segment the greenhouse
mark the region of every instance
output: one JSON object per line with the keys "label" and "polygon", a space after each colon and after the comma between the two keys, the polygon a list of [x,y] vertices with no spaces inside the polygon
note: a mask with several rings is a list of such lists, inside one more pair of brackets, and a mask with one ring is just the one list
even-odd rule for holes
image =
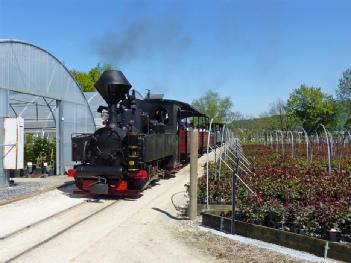
{"label": "greenhouse", "polygon": [[[28,163],[36,162],[40,165],[50,163],[55,174],[63,174],[67,168],[72,166],[71,155],[71,135],[77,133],[89,133],[95,130],[94,116],[82,91],[64,64],[46,50],[31,44],[15,40],[0,40],[0,146],[4,137],[3,117],[22,117],[24,121],[25,142],[29,143],[38,138],[44,138],[54,146],[49,154],[40,153],[26,161],[26,144],[25,149],[24,166],[26,170]],[[3,162],[0,162],[0,186],[8,184],[8,171],[4,170]],[[4,150],[0,148],[2,155],[5,155]]]}

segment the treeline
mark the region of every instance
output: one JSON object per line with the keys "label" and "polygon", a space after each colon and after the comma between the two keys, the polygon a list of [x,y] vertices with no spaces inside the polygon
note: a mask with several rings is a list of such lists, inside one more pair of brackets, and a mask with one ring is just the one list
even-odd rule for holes
{"label": "treeline", "polygon": [[112,66],[108,64],[103,64],[102,66],[99,62],[98,64],[87,72],[79,71],[74,69],[70,71],[72,75],[75,79],[83,92],[91,92],[96,91],[94,85],[101,75],[105,70],[111,70]]}
{"label": "treeline", "polygon": [[265,117],[262,117],[245,119],[241,119],[233,121],[231,125],[234,128],[239,128],[249,130],[258,130],[256,129],[263,130],[279,130],[281,127],[279,119],[279,116],[269,116]]}
{"label": "treeline", "polygon": [[279,100],[271,104],[270,109],[267,113],[263,113],[259,118],[245,118],[233,120],[232,127],[244,130],[298,130],[305,129],[308,133],[312,133],[316,130],[320,129],[322,124],[330,130],[351,129],[351,69],[347,69],[342,75],[339,81],[335,96],[325,93],[318,87],[302,85],[291,93],[287,101]]}

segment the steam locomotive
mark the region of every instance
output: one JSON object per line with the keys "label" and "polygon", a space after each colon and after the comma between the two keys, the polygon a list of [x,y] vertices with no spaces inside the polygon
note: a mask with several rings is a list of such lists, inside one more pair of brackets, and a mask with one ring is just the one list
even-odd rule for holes
{"label": "steam locomotive", "polygon": [[[189,160],[190,148],[188,129],[196,123],[199,133],[199,155],[206,151],[208,137],[208,117],[188,104],[174,100],[170,100],[148,96],[144,99],[136,99],[135,90],[130,91],[132,86],[121,71],[111,70],[104,72],[95,84],[97,90],[109,106],[100,106],[97,111],[108,116],[105,122],[105,126],[97,130],[92,134],[79,134],[72,137],[72,159],[77,164],[68,171],[68,176],[74,177],[76,186],[80,189],[80,193],[88,193],[101,195],[136,196],[152,182],[173,173]],[[210,143],[214,145],[220,142],[219,132],[221,128],[221,124],[215,124],[214,132],[211,132]]]}

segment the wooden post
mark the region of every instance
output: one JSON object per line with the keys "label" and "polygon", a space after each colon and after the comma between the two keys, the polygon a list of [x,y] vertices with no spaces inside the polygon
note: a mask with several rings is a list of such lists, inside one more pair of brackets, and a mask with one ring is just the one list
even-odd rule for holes
{"label": "wooden post", "polygon": [[190,154],[190,199],[189,212],[189,216],[190,220],[192,220],[196,219],[197,215],[197,194],[198,172],[198,130],[196,129],[191,129],[190,141],[191,145]]}

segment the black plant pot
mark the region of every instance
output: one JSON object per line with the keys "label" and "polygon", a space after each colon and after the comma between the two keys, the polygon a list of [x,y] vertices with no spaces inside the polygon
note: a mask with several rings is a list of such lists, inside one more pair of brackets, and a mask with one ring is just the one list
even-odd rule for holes
{"label": "black plant pot", "polygon": [[283,229],[283,224],[281,223],[273,222],[273,228],[278,229]]}
{"label": "black plant pot", "polygon": [[242,221],[243,221],[244,217],[244,213],[240,212],[236,212],[234,216],[235,220]]}
{"label": "black plant pot", "polygon": [[299,233],[299,229],[301,229],[295,224],[291,224],[290,227],[290,231],[294,233],[298,233],[297,234]]}
{"label": "black plant pot", "polygon": [[340,240],[346,242],[351,243],[351,235],[345,234],[341,234],[340,236]]}
{"label": "black plant pot", "polygon": [[339,242],[341,238],[341,232],[339,231],[334,231],[328,230],[327,233],[327,239],[332,242]]}
{"label": "black plant pot", "polygon": [[305,229],[299,229],[298,232],[298,234],[303,235],[305,235],[306,234]]}
{"label": "black plant pot", "polygon": [[262,225],[262,222],[259,220],[250,220],[249,223],[257,225]]}
{"label": "black plant pot", "polygon": [[343,230],[343,233],[350,235],[351,235],[351,224]]}

